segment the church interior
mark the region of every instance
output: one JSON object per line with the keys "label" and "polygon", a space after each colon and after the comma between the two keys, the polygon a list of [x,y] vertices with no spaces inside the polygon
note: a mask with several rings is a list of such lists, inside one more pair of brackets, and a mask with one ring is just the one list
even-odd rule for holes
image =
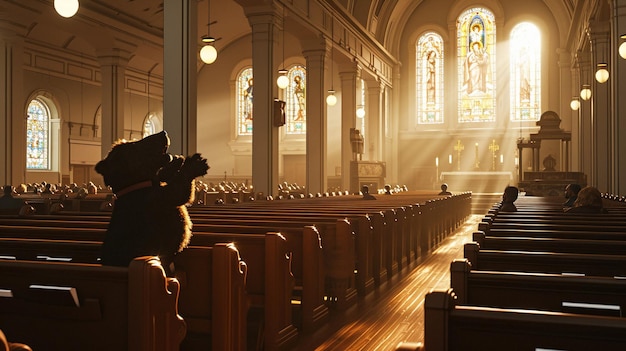
{"label": "church interior", "polygon": [[[606,231],[625,232],[622,204],[626,195],[626,142],[618,136],[626,129],[626,103],[618,92],[626,88],[626,0],[161,0],[0,0],[0,51],[2,113],[0,182],[35,193],[52,184],[58,190],[85,186],[84,197],[73,201],[33,201],[33,210],[46,213],[39,219],[76,229],[89,221],[103,234],[115,197],[95,167],[120,140],[131,142],[166,130],[171,154],[189,156],[199,152],[211,168],[195,182],[202,185],[188,211],[195,225],[216,225],[208,212],[230,218],[239,204],[253,220],[262,204],[282,221],[293,223],[284,212],[303,217],[315,214],[320,238],[340,246],[341,223],[327,224],[333,216],[344,216],[359,234],[357,216],[366,215],[372,235],[367,244],[355,239],[348,291],[336,287],[335,270],[320,278],[338,292],[315,295],[318,310],[294,309],[302,324],[249,321],[258,334],[241,328],[233,316],[223,335],[245,334],[246,345],[213,345],[213,349],[314,349],[388,349],[407,350],[456,349],[426,343],[422,322],[419,334],[399,335],[366,347],[347,336],[361,328],[345,329],[348,318],[367,318],[352,309],[368,300],[405,294],[409,276],[420,293],[408,308],[422,309],[426,290],[449,280],[451,260],[469,255],[465,243],[477,240],[475,231],[496,232],[496,221],[527,223],[523,218],[497,212],[505,187],[519,188],[519,213],[535,217],[534,207],[551,214],[563,201],[564,188],[571,183],[598,188],[608,209]],[[389,218],[416,218],[412,229],[394,229],[393,244],[376,246],[376,215],[383,213],[381,226],[390,230]],[[341,316],[321,329],[339,328],[340,336],[329,331],[313,334],[293,344],[294,333],[301,333],[343,302],[353,307],[333,313]],[[34,226],[0,210],[0,231],[23,236],[14,226]],[[163,319],[164,323],[192,334],[212,326]],[[436,282],[414,277],[426,267],[438,267]],[[175,336],[159,338],[160,350],[179,350]],[[375,205],[347,202],[360,200],[366,189],[378,200]],[[455,304],[446,299],[467,301],[458,293],[438,296],[438,304]],[[342,260],[325,252],[319,264],[327,270],[338,268],[323,260]],[[86,189],[94,186],[99,202],[89,205]],[[294,252],[295,285],[301,285],[298,257]],[[0,272],[17,272],[9,264],[0,259]],[[303,205],[285,205],[274,199],[302,200]],[[378,261],[359,250],[380,250]],[[64,207],[69,210],[61,218],[50,217]],[[12,328],[0,324],[10,342]],[[439,195],[443,183],[451,195]],[[390,317],[389,328],[401,322]],[[396,288],[379,288],[396,281]],[[0,297],[5,290],[0,277]]]}

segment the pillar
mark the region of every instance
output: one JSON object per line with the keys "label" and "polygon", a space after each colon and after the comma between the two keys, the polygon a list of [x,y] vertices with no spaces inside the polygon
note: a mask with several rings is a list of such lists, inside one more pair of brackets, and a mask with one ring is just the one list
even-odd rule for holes
{"label": "pillar", "polygon": [[327,135],[326,131],[327,127],[324,81],[325,60],[327,51],[326,48],[326,42],[324,38],[319,38],[319,41],[304,43],[305,48],[302,53],[306,60],[307,77],[306,82],[306,168],[306,187],[309,193],[321,193],[327,190],[326,180],[327,172],[326,160],[327,148]]}
{"label": "pillar", "polygon": [[171,139],[170,152],[175,154],[190,155],[197,152],[197,69],[199,50],[197,31],[197,0],[165,0],[164,5],[164,94],[163,111],[164,127]]}

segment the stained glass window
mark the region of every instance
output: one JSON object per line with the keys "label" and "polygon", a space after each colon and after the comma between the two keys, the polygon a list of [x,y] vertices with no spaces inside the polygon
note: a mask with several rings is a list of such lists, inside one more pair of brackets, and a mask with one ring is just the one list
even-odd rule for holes
{"label": "stained glass window", "polygon": [[286,89],[285,96],[286,107],[285,107],[287,134],[306,134],[306,67],[299,65],[295,65],[290,68],[287,75],[290,82]]}
{"label": "stained glass window", "polygon": [[510,41],[510,81],[511,121],[537,121],[540,117],[540,99],[541,93],[540,89],[541,79],[541,37],[538,28],[533,24],[527,22],[523,22],[515,26],[511,32]]}
{"label": "stained glass window", "polygon": [[460,15],[457,22],[458,74],[459,89],[458,110],[458,123],[483,122],[495,122],[495,48],[496,27],[493,13],[483,8],[471,8]]}
{"label": "stained glass window", "polygon": [[46,170],[50,169],[50,159],[49,155],[50,145],[50,111],[47,105],[41,99],[35,99],[30,102],[28,108],[26,146],[27,158],[26,165],[27,169],[40,170]]}
{"label": "stained glass window", "polygon": [[237,118],[237,127],[238,125],[237,134],[240,135],[252,135],[253,117],[253,79],[252,68],[249,67],[242,70],[237,77],[236,87],[237,95],[237,106],[236,110]]}
{"label": "stained glass window", "polygon": [[417,120],[418,124],[435,124],[444,122],[443,111],[443,101],[444,61],[443,40],[441,36],[433,32],[428,32],[420,37],[416,46],[416,84],[416,102]]}

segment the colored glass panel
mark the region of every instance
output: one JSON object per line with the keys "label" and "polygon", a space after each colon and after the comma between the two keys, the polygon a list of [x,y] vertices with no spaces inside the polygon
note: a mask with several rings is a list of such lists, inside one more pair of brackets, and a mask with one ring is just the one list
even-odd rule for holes
{"label": "colored glass panel", "polygon": [[27,158],[26,165],[27,169],[42,170],[50,169],[49,158],[49,133],[50,113],[48,108],[43,101],[36,99],[31,101],[28,107],[26,146]]}
{"label": "colored glass panel", "polygon": [[438,124],[444,122],[443,110],[444,52],[443,40],[441,36],[433,32],[428,32],[420,37],[416,46],[416,98],[417,124]]}
{"label": "colored glass panel", "polygon": [[236,110],[237,118],[237,135],[252,135],[253,117],[253,79],[252,68],[244,68],[239,74],[237,78],[236,88],[237,94],[237,106]]}
{"label": "colored glass panel", "polygon": [[485,8],[472,8],[460,15],[457,22],[457,43],[459,95],[458,100],[458,123],[491,122],[496,121],[495,112],[495,48],[496,27],[493,14]]}
{"label": "colored glass panel", "polygon": [[511,32],[510,43],[510,81],[511,121],[538,121],[540,118],[541,88],[541,36],[537,27],[533,24],[527,22],[523,22],[515,26]]}
{"label": "colored glass panel", "polygon": [[306,134],[306,67],[299,65],[295,65],[289,69],[287,76],[289,79],[289,84],[286,89],[286,96],[285,100],[286,104],[285,111],[287,121],[286,125],[288,134]]}

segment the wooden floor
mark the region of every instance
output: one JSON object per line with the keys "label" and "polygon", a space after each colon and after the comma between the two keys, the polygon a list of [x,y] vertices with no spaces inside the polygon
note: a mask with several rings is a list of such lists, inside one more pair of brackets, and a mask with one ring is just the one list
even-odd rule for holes
{"label": "wooden floor", "polygon": [[463,257],[463,244],[471,240],[472,232],[476,231],[482,215],[472,215],[458,230],[447,238],[439,248],[417,265],[406,269],[399,277],[358,303],[357,306],[343,313],[335,312],[326,326],[311,335],[302,335],[300,341],[293,351],[304,351],[308,350],[325,351],[391,351],[402,341],[419,342],[423,341],[423,304],[425,294],[432,289],[449,289],[449,269],[452,259]]}

